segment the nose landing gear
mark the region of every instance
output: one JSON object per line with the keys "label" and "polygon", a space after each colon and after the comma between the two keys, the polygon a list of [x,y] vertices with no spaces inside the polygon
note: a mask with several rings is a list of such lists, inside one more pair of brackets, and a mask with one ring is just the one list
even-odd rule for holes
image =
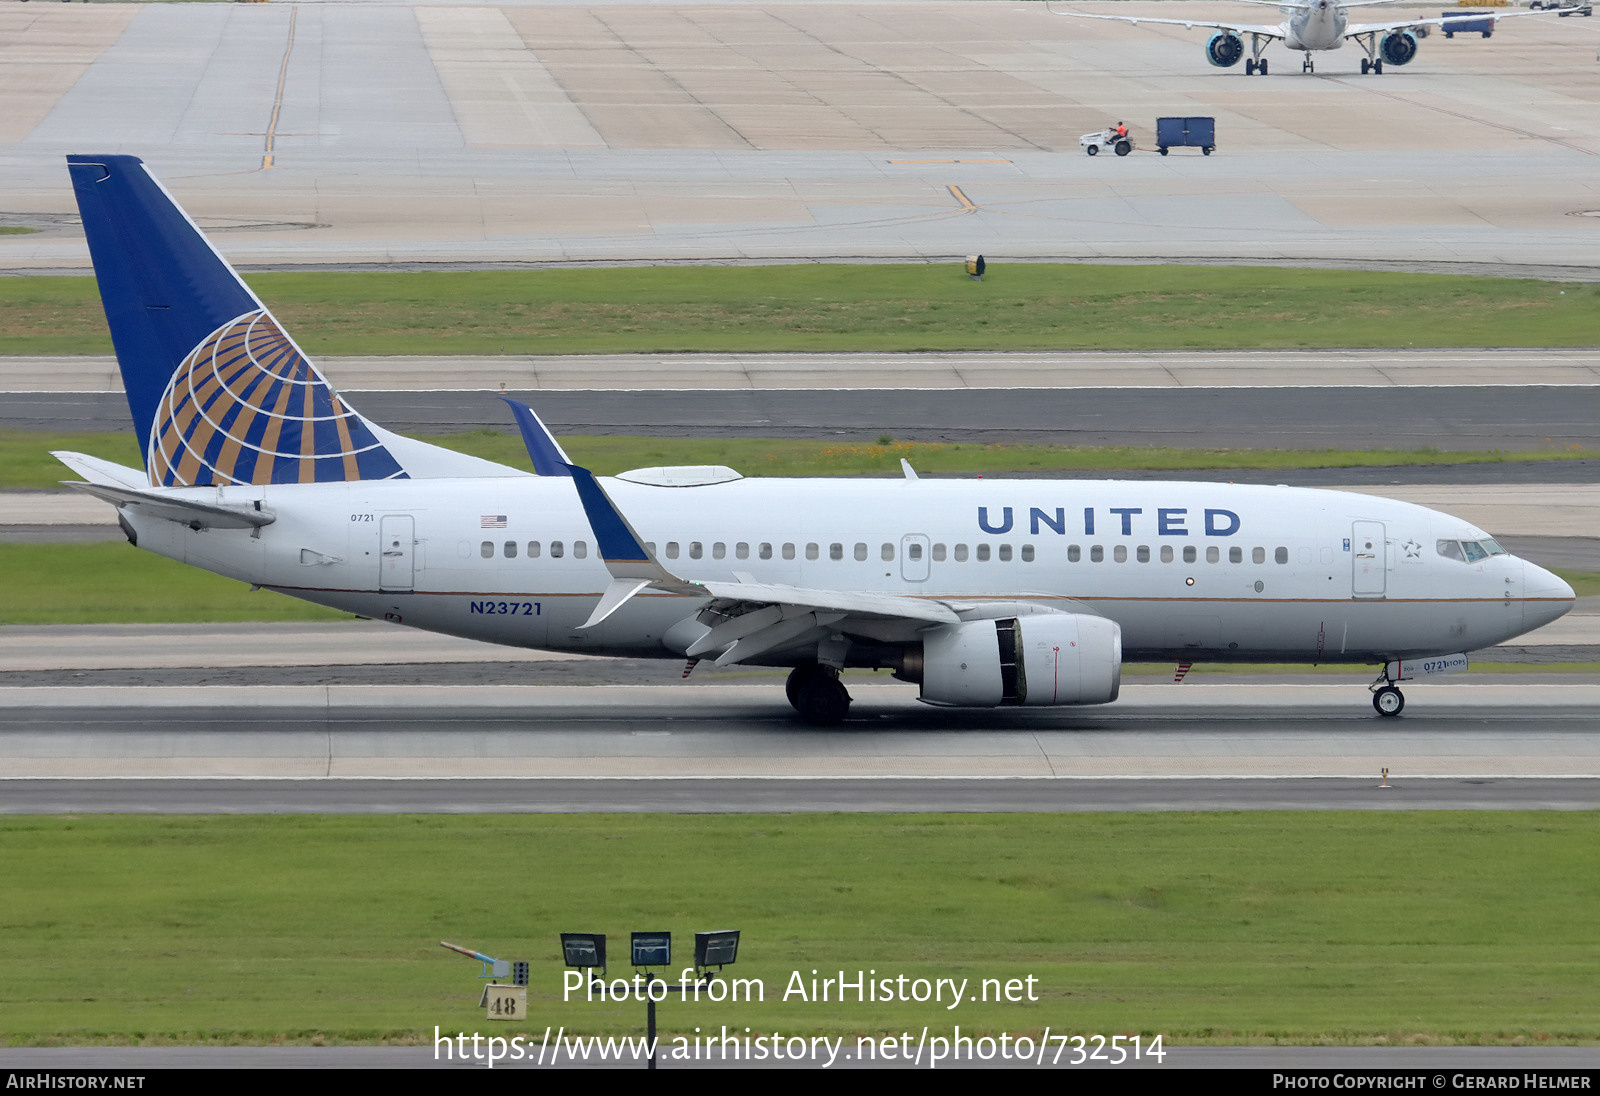
{"label": "nose landing gear", "polygon": [[1386,671],[1369,686],[1372,696],[1373,707],[1381,717],[1394,717],[1400,715],[1405,705],[1405,699],[1400,689],[1393,684]]}

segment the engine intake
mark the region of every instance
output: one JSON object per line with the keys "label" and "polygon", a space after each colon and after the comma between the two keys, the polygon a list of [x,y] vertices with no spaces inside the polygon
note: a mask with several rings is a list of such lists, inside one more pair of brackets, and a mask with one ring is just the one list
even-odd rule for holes
{"label": "engine intake", "polygon": [[1417,39],[1412,32],[1403,30],[1389,33],[1382,39],[1379,49],[1380,56],[1386,64],[1401,66],[1411,61],[1416,55],[1418,46]]}
{"label": "engine intake", "polygon": [[1219,32],[1211,37],[1206,46],[1206,56],[1211,65],[1218,67],[1231,67],[1239,62],[1244,52],[1244,44],[1239,36],[1230,32]]}
{"label": "engine intake", "polygon": [[934,705],[964,707],[1049,706],[1107,703],[1117,698],[1120,687],[1121,655],[1120,627],[1113,621],[1089,615],[1048,613],[1014,618],[979,620],[938,627],[925,636],[922,655],[920,700]]}

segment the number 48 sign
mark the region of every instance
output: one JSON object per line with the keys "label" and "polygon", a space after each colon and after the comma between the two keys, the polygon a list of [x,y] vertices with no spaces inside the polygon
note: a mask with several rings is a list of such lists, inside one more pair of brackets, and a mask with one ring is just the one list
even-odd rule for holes
{"label": "number 48 sign", "polygon": [[527,997],[527,986],[503,985],[491,983],[485,986],[480,1001],[480,1007],[486,1008],[486,1019],[507,1021],[522,1020],[526,1019]]}

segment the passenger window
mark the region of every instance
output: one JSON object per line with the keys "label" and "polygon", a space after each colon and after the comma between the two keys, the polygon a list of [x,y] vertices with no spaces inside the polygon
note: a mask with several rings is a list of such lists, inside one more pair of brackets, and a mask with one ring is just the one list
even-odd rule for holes
{"label": "passenger window", "polygon": [[541,550],[540,542],[536,541],[532,541],[527,543],[527,556],[530,558],[537,558],[541,555]]}
{"label": "passenger window", "polygon": [[587,546],[586,541],[580,541],[574,543],[574,557],[580,559],[586,558],[587,554]]}
{"label": "passenger window", "polygon": [[665,547],[665,554],[668,559],[677,559],[679,555],[680,547],[678,543],[668,541]]}
{"label": "passenger window", "polygon": [[867,558],[867,544],[859,542],[854,545],[854,559],[857,561],[865,561]]}
{"label": "passenger window", "polygon": [[792,543],[787,542],[782,545],[782,558],[785,560],[792,560],[796,558],[796,546]]}
{"label": "passenger window", "polygon": [[1125,545],[1116,545],[1113,550],[1113,556],[1114,562],[1123,563],[1127,562],[1127,549]]}
{"label": "passenger window", "polygon": [[932,560],[936,562],[942,562],[946,560],[947,556],[947,549],[945,543],[936,543],[932,546],[931,555]]}
{"label": "passenger window", "polygon": [[690,542],[689,546],[688,555],[690,559],[701,559],[703,555],[703,547],[701,542]]}
{"label": "passenger window", "polygon": [[1031,544],[1024,544],[1021,549],[1021,560],[1024,562],[1033,562],[1035,559],[1035,547]]}
{"label": "passenger window", "polygon": [[1136,561],[1142,563],[1148,563],[1151,559],[1150,549],[1148,545],[1139,545],[1136,551]]}
{"label": "passenger window", "polygon": [[990,545],[986,542],[977,545],[976,550],[975,557],[977,561],[988,561],[990,558]]}
{"label": "passenger window", "polygon": [[1194,545],[1188,545],[1183,548],[1182,558],[1184,563],[1195,563],[1197,559],[1197,551]]}
{"label": "passenger window", "polygon": [[805,559],[814,561],[819,559],[820,553],[819,545],[814,542],[806,544],[805,555]]}
{"label": "passenger window", "polygon": [[492,558],[494,554],[494,546],[492,542],[485,541],[481,543],[480,550],[480,554],[482,558],[487,559]]}
{"label": "passenger window", "polygon": [[564,544],[560,541],[553,541],[550,545],[550,558],[562,558],[564,554]]}
{"label": "passenger window", "polygon": [[968,546],[963,543],[954,546],[954,560],[958,562],[965,562],[968,558]]}
{"label": "passenger window", "polygon": [[1289,561],[1289,553],[1287,548],[1281,546],[1275,549],[1274,559],[1277,564],[1282,565],[1286,565]]}
{"label": "passenger window", "polygon": [[844,557],[842,543],[836,542],[830,543],[830,559],[834,561],[841,561]]}
{"label": "passenger window", "polygon": [[749,558],[749,545],[745,542],[738,542],[735,547],[735,554],[737,559],[744,560]]}
{"label": "passenger window", "polygon": [[1252,562],[1256,564],[1264,564],[1266,560],[1265,548],[1257,546],[1252,549]]}
{"label": "passenger window", "polygon": [[1242,563],[1243,559],[1243,555],[1242,548],[1238,546],[1231,546],[1229,549],[1229,563],[1236,564]]}
{"label": "passenger window", "polygon": [[1079,545],[1074,544],[1068,546],[1067,553],[1067,558],[1069,562],[1079,562],[1081,558],[1081,549]]}
{"label": "passenger window", "polygon": [[893,561],[895,557],[895,549],[893,543],[883,543],[880,554],[883,561]]}
{"label": "passenger window", "polygon": [[1007,544],[1002,544],[998,546],[998,559],[1003,562],[1007,562],[1011,561],[1013,553],[1013,549],[1011,545]]}
{"label": "passenger window", "polygon": [[712,548],[712,558],[716,560],[721,560],[725,558],[726,554],[726,546],[724,542],[714,542]]}
{"label": "passenger window", "polygon": [[1160,553],[1160,558],[1162,563],[1170,563],[1174,561],[1174,548],[1170,545],[1162,545]]}
{"label": "passenger window", "polygon": [[907,555],[909,560],[913,562],[921,562],[923,555],[922,544],[913,542],[907,546]]}
{"label": "passenger window", "polygon": [[1090,553],[1089,558],[1091,562],[1102,562],[1104,559],[1104,551],[1102,545],[1093,545],[1090,549]]}
{"label": "passenger window", "polygon": [[1220,549],[1216,546],[1208,546],[1206,550],[1206,559],[1208,563],[1215,564],[1220,562]]}
{"label": "passenger window", "polygon": [[503,544],[503,551],[505,558],[512,559],[516,558],[518,554],[518,542],[508,541]]}
{"label": "passenger window", "polygon": [[771,543],[764,542],[760,544],[758,553],[761,560],[770,560],[773,556],[773,549]]}

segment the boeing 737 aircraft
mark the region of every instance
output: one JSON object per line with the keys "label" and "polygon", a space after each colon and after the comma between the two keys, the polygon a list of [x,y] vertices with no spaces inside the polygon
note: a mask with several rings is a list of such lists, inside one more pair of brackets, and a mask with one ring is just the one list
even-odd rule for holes
{"label": "boeing 737 aircraft", "polygon": [[1117,20],[1136,24],[1143,22],[1215,29],[1205,48],[1206,59],[1215,67],[1233,67],[1244,55],[1243,37],[1250,37],[1251,57],[1245,60],[1245,75],[1268,75],[1268,63],[1261,53],[1271,41],[1282,40],[1289,49],[1305,53],[1302,72],[1315,72],[1311,52],[1337,50],[1348,40],[1355,39],[1367,52],[1361,63],[1361,74],[1382,74],[1385,63],[1400,67],[1410,62],[1417,52],[1418,38],[1414,28],[1445,25],[1468,20],[1477,22],[1545,12],[1478,12],[1438,18],[1401,20],[1383,23],[1348,24],[1347,8],[1390,4],[1396,0],[1242,0],[1237,1],[1278,7],[1286,17],[1281,24],[1269,25],[1056,11],[1047,0],[1047,9],[1054,14],[1082,18]]}
{"label": "boeing 737 aircraft", "polygon": [[137,547],[245,582],[369,618],[520,647],[789,667],[788,699],[809,722],[840,722],[851,704],[838,672],[845,667],[891,668],[930,704],[973,707],[1099,704],[1117,699],[1123,659],[1377,663],[1372,703],[1385,716],[1401,712],[1400,680],[1465,668],[1464,652],[1503,642],[1563,615],[1575,598],[1561,578],[1509,554],[1470,523],[1413,505],[1332,491],[1182,482],[927,481],[907,473],[898,480],[746,479],[726,467],[640,469],[603,480],[572,462],[529,407],[509,400],[537,475],[394,435],[360,416],[334,389],[135,156],[75,156],[67,158],[145,465],[139,470],[73,452],[55,454],[84,480],[71,485],[115,505],[124,534]]}

